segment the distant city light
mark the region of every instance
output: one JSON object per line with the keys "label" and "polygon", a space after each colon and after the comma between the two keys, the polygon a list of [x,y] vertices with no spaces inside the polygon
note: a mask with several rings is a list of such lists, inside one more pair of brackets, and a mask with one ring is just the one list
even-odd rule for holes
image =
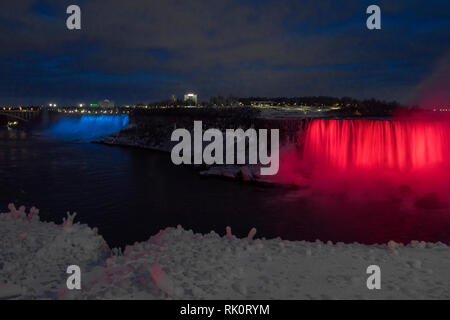
{"label": "distant city light", "polygon": [[187,102],[191,101],[194,102],[195,106],[198,102],[198,95],[194,93],[188,92],[190,93],[185,94],[184,97],[184,101]]}

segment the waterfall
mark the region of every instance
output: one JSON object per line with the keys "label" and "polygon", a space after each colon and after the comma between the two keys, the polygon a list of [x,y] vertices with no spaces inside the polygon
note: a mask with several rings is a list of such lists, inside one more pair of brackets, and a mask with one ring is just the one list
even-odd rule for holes
{"label": "waterfall", "polygon": [[353,168],[382,169],[391,169],[406,170],[428,168],[447,165],[450,151],[449,136],[449,127],[447,122],[432,120],[340,120],[318,119],[310,122],[306,132],[303,154],[303,159],[327,167],[345,169]]}
{"label": "waterfall", "polygon": [[44,133],[48,134],[57,138],[60,138],[64,140],[79,141],[88,141],[96,139],[106,135],[114,133],[119,131],[129,123],[129,115],[84,115],[80,117],[70,117],[61,119],[52,124],[48,129],[44,130]]}

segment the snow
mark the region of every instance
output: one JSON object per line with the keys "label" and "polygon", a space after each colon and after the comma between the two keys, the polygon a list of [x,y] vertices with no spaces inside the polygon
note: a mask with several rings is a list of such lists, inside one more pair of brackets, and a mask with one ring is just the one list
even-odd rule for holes
{"label": "snow", "polygon": [[[69,215],[62,225],[40,221],[37,209],[33,208],[27,216],[23,206],[18,210],[10,204],[10,212],[0,214],[0,298],[23,299],[261,299],[450,299],[450,248],[442,243],[428,243],[416,241],[404,245],[391,241],[387,244],[371,245],[298,241],[285,241],[279,238],[269,240],[257,238],[257,229],[251,229],[247,238],[239,239],[232,235],[232,229],[227,226],[223,236],[213,232],[203,235],[179,227],[164,229],[147,241],[127,246],[123,252],[119,249],[110,250],[101,236],[88,226],[73,222],[74,215]],[[66,268],[73,264],[80,266],[82,273],[82,290],[69,291],[66,287]],[[366,285],[367,277],[367,267],[374,264],[381,267],[381,290],[369,290]]]}
{"label": "snow", "polygon": [[219,177],[236,180],[241,180],[247,182],[252,182],[269,183],[276,184],[260,175],[260,166],[256,165],[210,165],[206,170],[200,171],[199,175],[206,177]]}
{"label": "snow", "polygon": [[56,298],[56,291],[60,285],[66,281],[66,268],[72,264],[77,264],[81,267],[89,269],[91,264],[101,263],[108,256],[110,251],[104,239],[86,225],[75,224],[71,225],[73,216],[69,216],[63,225],[39,221],[38,209],[32,208],[27,215],[24,206],[16,210],[13,204],[8,205],[11,212],[0,214],[0,297],[19,295],[23,298]]}

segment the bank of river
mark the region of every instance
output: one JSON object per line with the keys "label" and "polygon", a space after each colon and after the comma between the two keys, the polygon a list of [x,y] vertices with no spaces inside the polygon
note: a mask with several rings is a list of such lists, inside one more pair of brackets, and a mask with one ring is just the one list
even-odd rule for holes
{"label": "bank of river", "polygon": [[[395,194],[378,195],[380,199],[360,201],[342,193],[323,194],[309,188],[289,189],[218,179],[206,178],[198,174],[198,168],[190,166],[177,166],[172,163],[169,153],[137,148],[114,147],[91,143],[92,131],[87,123],[78,120],[61,125],[60,119],[30,131],[12,130],[0,130],[0,172],[2,179],[0,186],[0,202],[5,209],[9,202],[30,207],[34,205],[40,208],[42,220],[60,222],[68,211],[78,213],[77,220],[97,228],[110,246],[115,247],[146,240],[151,235],[166,227],[181,224],[185,228],[204,233],[214,230],[224,230],[226,226],[232,226],[234,234],[240,237],[246,236],[250,228],[257,227],[259,237],[271,238],[280,237],[287,240],[319,240],[337,242],[384,243],[393,240],[407,243],[412,240],[439,241],[450,243],[450,216],[447,208],[436,210],[417,208],[407,194],[401,199]],[[96,118],[96,139],[116,125],[118,118]]]}

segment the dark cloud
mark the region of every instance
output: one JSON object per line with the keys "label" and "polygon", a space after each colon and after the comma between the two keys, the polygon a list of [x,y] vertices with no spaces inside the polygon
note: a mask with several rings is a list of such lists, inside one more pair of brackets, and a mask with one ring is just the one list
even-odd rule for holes
{"label": "dark cloud", "polygon": [[[365,28],[366,9],[373,1],[357,0],[336,1],[262,0],[229,0],[225,1],[163,0],[152,1],[94,0],[66,1],[23,0],[0,5],[0,25],[1,61],[0,92],[6,103],[44,103],[49,99],[58,99],[64,104],[110,97],[124,104],[165,98],[172,92],[180,95],[186,90],[197,90],[202,97],[219,94],[276,96],[313,95],[344,95],[412,101],[414,93],[435,70],[435,65],[450,51],[450,4],[447,0],[415,1],[378,1],[382,11],[382,31],[370,31]],[[73,32],[65,29],[66,7],[75,3],[81,6],[82,12],[82,30]]]}

